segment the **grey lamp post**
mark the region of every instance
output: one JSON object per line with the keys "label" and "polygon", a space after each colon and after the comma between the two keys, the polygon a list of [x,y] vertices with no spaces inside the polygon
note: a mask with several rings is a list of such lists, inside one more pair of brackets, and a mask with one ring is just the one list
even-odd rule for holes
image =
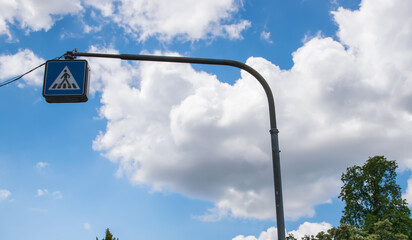
{"label": "grey lamp post", "polygon": [[285,240],[285,232],[284,217],[283,202],[281,178],[280,156],[278,136],[278,131],[276,122],[276,118],[274,100],[272,92],[266,80],[253,68],[243,63],[234,60],[199,58],[182,57],[166,56],[145,55],[123,54],[112,54],[90,53],[85,53],[79,52],[75,51],[68,51],[65,55],[65,59],[73,59],[79,56],[85,57],[114,58],[125,60],[148,61],[169,62],[199,64],[216,65],[223,65],[236,67],[245,70],[255,77],[263,87],[267,97],[269,106],[270,126],[271,142],[274,180],[275,200],[278,240]]}

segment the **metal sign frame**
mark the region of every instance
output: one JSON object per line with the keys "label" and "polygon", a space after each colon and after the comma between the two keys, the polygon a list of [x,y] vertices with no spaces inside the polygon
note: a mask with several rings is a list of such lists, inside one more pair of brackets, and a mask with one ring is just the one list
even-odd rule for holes
{"label": "metal sign frame", "polygon": [[[43,95],[47,102],[52,103],[61,103],[84,102],[88,102],[89,82],[89,68],[87,60],[50,60],[46,62],[45,69],[43,87]],[[58,87],[56,87],[56,81],[61,81]],[[64,84],[64,88],[62,88],[62,84]],[[73,86],[73,81],[76,83]]]}

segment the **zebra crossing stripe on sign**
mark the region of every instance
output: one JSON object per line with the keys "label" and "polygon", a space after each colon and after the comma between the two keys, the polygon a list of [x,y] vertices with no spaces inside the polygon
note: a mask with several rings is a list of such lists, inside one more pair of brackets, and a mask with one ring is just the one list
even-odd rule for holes
{"label": "zebra crossing stripe on sign", "polygon": [[61,73],[60,73],[56,79],[51,85],[48,90],[76,90],[80,89],[79,86],[67,66],[65,66]]}

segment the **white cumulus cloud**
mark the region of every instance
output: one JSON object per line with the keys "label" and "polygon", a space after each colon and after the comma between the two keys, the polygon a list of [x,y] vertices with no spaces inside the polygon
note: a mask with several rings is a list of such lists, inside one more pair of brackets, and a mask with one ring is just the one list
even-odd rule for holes
{"label": "white cumulus cloud", "polygon": [[37,162],[36,164],[36,168],[39,170],[41,170],[48,166],[49,164],[46,162]]}
{"label": "white cumulus cloud", "polygon": [[48,193],[48,189],[37,189],[37,196],[41,196],[49,194]]}
{"label": "white cumulus cloud", "polygon": [[55,1],[33,0],[15,0],[9,1],[0,1],[0,9],[3,9],[0,13],[0,34],[7,34],[11,39],[11,34],[8,27],[12,24],[17,25],[23,29],[30,31],[49,30],[60,16],[70,14],[77,14],[83,10],[80,0],[65,0]]}
{"label": "white cumulus cloud", "polygon": [[58,200],[63,198],[63,196],[61,192],[59,191],[54,191],[52,194],[53,201],[54,200]]}
{"label": "white cumulus cloud", "polygon": [[252,24],[248,21],[243,19],[236,19],[234,16],[242,5],[242,1],[234,0],[200,0],[196,1],[184,0],[176,0],[172,2],[163,0],[121,0],[116,2],[112,1],[104,1],[88,0],[85,2],[96,8],[100,9],[103,15],[111,18],[128,32],[134,35],[140,40],[145,40],[150,37],[155,37],[162,40],[169,40],[176,37],[180,39],[191,40],[196,40],[218,36],[233,39],[241,38],[241,32],[248,28]]}
{"label": "white cumulus cloud", "polygon": [[[316,234],[322,231],[326,231],[333,227],[328,223],[324,222],[320,223],[315,223],[305,222],[299,226],[297,230],[294,230],[287,233],[287,235],[292,234],[296,239],[300,239],[305,236],[312,236],[310,235],[316,236]],[[233,240],[277,240],[277,228],[273,227],[270,227],[267,231],[263,231],[259,236],[260,237],[251,236],[247,236],[239,235],[232,239]]]}
{"label": "white cumulus cloud", "polygon": [[102,26],[92,26],[87,24],[85,20],[86,9],[91,9],[91,17],[102,19],[105,24],[115,24],[124,29],[129,34],[142,41],[152,37],[165,41],[176,38],[191,41],[219,37],[234,39],[241,39],[243,31],[252,25],[248,20],[237,18],[236,15],[242,7],[242,0],[176,0],[172,2],[163,0],[73,0],[52,1],[34,0],[14,0],[12,1],[0,1],[0,35],[7,35],[10,41],[13,37],[9,26],[15,26],[27,32],[38,31],[51,29],[56,21],[69,15],[77,15],[86,33],[100,31]]}
{"label": "white cumulus cloud", "polygon": [[[95,66],[99,70],[97,75],[92,76],[92,88],[103,90],[101,115],[109,121],[106,132],[101,134],[94,142],[94,148],[104,152],[109,159],[120,163],[119,172],[127,175],[133,183],[151,184],[155,190],[169,190],[183,193],[190,196],[214,201],[217,206],[204,216],[205,220],[219,219],[228,215],[236,217],[251,217],[261,219],[271,218],[274,214],[273,185],[270,156],[270,148],[266,100],[263,91],[255,79],[244,72],[234,86],[217,81],[215,76],[202,72],[196,72],[190,65],[159,63],[142,63],[132,68],[130,63],[113,60],[106,63],[91,60],[91,66]],[[303,175],[285,184],[287,194],[286,203],[287,217],[292,218],[314,214],[313,205],[328,202],[339,188],[339,184],[332,171],[327,176],[316,177],[310,172],[305,174],[301,169],[290,169],[286,175]],[[248,63],[272,76],[267,79],[280,80],[280,74],[285,74],[272,64],[261,58],[250,58]],[[116,74],[120,74],[116,81],[112,81]],[[303,159],[294,157],[297,162]]]}
{"label": "white cumulus cloud", "polygon": [[55,191],[50,193],[48,189],[37,189],[37,193],[36,196],[40,197],[44,196],[48,196],[52,198],[54,200],[58,200],[63,198],[63,196],[61,192],[59,191]]}
{"label": "white cumulus cloud", "polygon": [[331,224],[324,222],[320,223],[316,223],[304,222],[305,223],[301,224],[297,230],[295,230],[288,232],[288,234],[292,234],[295,238],[300,239],[304,237],[305,236],[315,236],[320,232],[328,232],[326,231],[332,228]]}
{"label": "white cumulus cloud", "polygon": [[[100,115],[108,120],[107,128],[94,140],[94,148],[119,165],[119,173],[128,177],[134,184],[147,184],[160,191],[164,190],[178,192],[192,197],[210,200],[215,203],[215,208],[205,212],[204,220],[218,219],[228,215],[233,217],[266,219],[274,217],[273,182],[267,105],[263,90],[252,76],[244,72],[234,85],[223,83],[212,74],[196,71],[190,65],[165,63],[133,63],[105,60],[91,60],[91,66],[99,71],[92,70],[92,88],[102,92]],[[412,159],[408,150],[412,140],[411,69],[412,46],[401,41],[411,38],[411,31],[393,26],[411,21],[412,15],[397,15],[399,8],[412,10],[411,2],[404,0],[391,0],[392,8],[383,12],[387,2],[364,0],[359,11],[340,9],[334,13],[339,29],[340,41],[320,36],[310,39],[293,54],[294,66],[289,70],[280,70],[277,66],[262,58],[249,58],[247,63],[258,70],[268,81],[274,92],[279,123],[285,211],[287,219],[315,216],[314,206],[330,202],[340,191],[340,174],[350,165],[363,163],[369,156],[382,155],[398,160],[401,165],[407,166],[407,159]],[[383,24],[376,19],[391,19],[391,24]],[[365,38],[374,36],[374,40],[368,44]]]}
{"label": "white cumulus cloud", "polygon": [[406,200],[409,206],[412,206],[412,178],[411,178],[408,180],[407,187],[405,194],[402,195],[403,199],[407,199]]}
{"label": "white cumulus cloud", "polygon": [[273,42],[271,39],[271,34],[270,32],[262,31],[260,35],[260,38],[263,40],[267,41],[267,42],[272,44]]}
{"label": "white cumulus cloud", "polygon": [[9,190],[5,189],[0,189],[0,202],[5,200],[9,198],[11,196],[11,192]]}
{"label": "white cumulus cloud", "polygon": [[[40,57],[36,56],[31,50],[27,49],[20,49],[17,53],[13,54],[4,54],[0,55],[0,78],[2,81],[9,80],[18,76],[19,76],[45,62],[45,60]],[[43,81],[44,67],[42,67],[32,72],[23,77],[23,81],[28,85],[35,86],[43,86]],[[20,80],[19,86],[25,86]]]}
{"label": "white cumulus cloud", "polygon": [[264,231],[258,236],[260,237],[251,236],[247,236],[239,235],[232,239],[233,240],[277,240],[277,228],[273,227],[272,227],[267,230],[268,231]]}

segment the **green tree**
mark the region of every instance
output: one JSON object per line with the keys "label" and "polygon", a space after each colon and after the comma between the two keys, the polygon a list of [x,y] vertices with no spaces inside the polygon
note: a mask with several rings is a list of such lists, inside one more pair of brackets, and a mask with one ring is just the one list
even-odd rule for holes
{"label": "green tree", "polygon": [[300,239],[302,240],[318,240],[312,235],[305,235],[305,236]]}
{"label": "green tree", "polygon": [[317,239],[320,240],[332,240],[332,236],[331,238],[330,234],[326,233],[323,231],[321,232],[319,232],[316,236]]}
{"label": "green tree", "polygon": [[293,234],[291,233],[286,236],[286,240],[297,240],[299,239],[295,238]]}
{"label": "green tree", "polygon": [[366,240],[408,240],[408,236],[404,234],[400,233],[393,233],[393,224],[387,219],[383,221],[380,221],[374,224],[374,233],[369,235],[364,239]]}
{"label": "green tree", "polygon": [[[119,240],[119,238],[117,238],[117,239],[113,237],[112,233],[110,231],[108,227],[106,230],[106,233],[105,238],[101,239],[104,240]],[[98,240],[98,237],[96,237],[96,240]]]}
{"label": "green tree", "polygon": [[[331,228],[326,232],[322,231],[317,234],[316,237],[312,235],[311,236],[307,235],[306,235],[299,240],[367,240],[362,236],[362,231],[357,228],[350,225],[344,224],[340,226]],[[298,239],[293,236],[293,234],[289,234],[286,238],[286,240],[298,240]],[[369,239],[371,240],[375,240],[376,239]],[[382,239],[378,239],[376,240],[381,240]]]}
{"label": "green tree", "polygon": [[[363,240],[363,238],[361,235],[361,231],[357,228],[353,226],[345,224],[341,224],[343,225],[329,229],[326,234],[322,235],[323,239],[343,240]],[[318,234],[316,238],[321,239],[321,235]]]}
{"label": "green tree", "polygon": [[376,231],[375,223],[386,220],[393,224],[392,233],[395,234],[400,233],[408,236],[412,240],[412,223],[410,217],[410,211],[405,200],[402,198],[400,186],[396,182],[396,175],[397,163],[394,161],[388,161],[384,156],[376,156],[370,159],[362,166],[354,166],[347,169],[346,173],[343,173],[341,179],[343,183],[339,197],[346,203],[341,220],[341,224],[347,224],[363,230],[366,234],[372,234]]}
{"label": "green tree", "polygon": [[[310,235],[306,235],[303,237],[301,237],[301,240],[317,240],[313,235],[309,236]],[[299,240],[291,233],[286,236],[286,240]]]}

